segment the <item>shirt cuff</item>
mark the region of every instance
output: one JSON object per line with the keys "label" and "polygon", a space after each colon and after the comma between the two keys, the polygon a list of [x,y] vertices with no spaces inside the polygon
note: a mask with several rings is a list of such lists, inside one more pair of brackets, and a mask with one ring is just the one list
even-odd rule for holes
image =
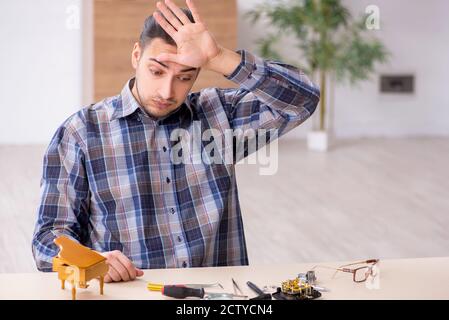
{"label": "shirt cuff", "polygon": [[263,81],[267,75],[267,66],[265,60],[245,50],[239,50],[235,52],[240,54],[242,58],[240,63],[234,71],[234,72],[225,78],[232,81],[238,84],[245,89],[251,91],[258,87]]}

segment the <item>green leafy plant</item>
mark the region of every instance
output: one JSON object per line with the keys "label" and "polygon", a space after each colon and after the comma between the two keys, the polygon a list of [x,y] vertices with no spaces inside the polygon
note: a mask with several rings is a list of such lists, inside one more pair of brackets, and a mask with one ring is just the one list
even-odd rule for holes
{"label": "green leafy plant", "polygon": [[294,34],[296,42],[294,46],[300,50],[302,57],[294,62],[287,61],[300,68],[309,74],[319,75],[321,92],[320,107],[320,130],[325,130],[326,126],[325,122],[326,106],[326,87],[329,75],[333,74],[338,81],[348,80],[352,85],[361,80],[368,79],[374,68],[376,62],[385,62],[389,54],[381,42],[372,36],[366,26],[367,15],[363,14],[359,19],[353,19],[348,9],[342,5],[341,0],[295,0],[285,1],[277,0],[260,4],[246,14],[253,24],[263,18],[267,19],[275,31],[258,40],[258,45],[260,53],[263,57],[275,60],[284,60],[275,48],[280,38],[288,34]]}

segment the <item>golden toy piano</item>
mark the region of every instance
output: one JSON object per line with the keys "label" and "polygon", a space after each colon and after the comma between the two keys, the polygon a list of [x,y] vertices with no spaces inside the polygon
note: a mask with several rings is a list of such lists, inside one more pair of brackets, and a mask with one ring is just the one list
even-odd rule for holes
{"label": "golden toy piano", "polygon": [[60,236],[53,241],[60,249],[59,255],[53,258],[53,271],[58,272],[58,277],[61,281],[62,285],[62,289],[65,289],[65,281],[69,281],[72,285],[72,299],[76,300],[76,285],[80,288],[87,288],[88,286],[87,282],[92,279],[99,278],[100,284],[100,294],[103,295],[104,277],[108,273],[109,267],[106,262],[106,258],[94,251],[64,236]]}

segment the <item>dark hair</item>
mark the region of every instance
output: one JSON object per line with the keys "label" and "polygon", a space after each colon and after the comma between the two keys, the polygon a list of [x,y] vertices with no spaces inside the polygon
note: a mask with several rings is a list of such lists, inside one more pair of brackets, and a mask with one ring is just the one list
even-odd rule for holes
{"label": "dark hair", "polygon": [[[176,46],[176,44],[172,37],[159,25],[152,15],[147,17],[144,23],[143,29],[140,36],[139,41],[141,48],[145,48],[145,46],[149,44],[154,38],[160,38],[170,45]],[[186,8],[180,8],[186,15],[193,24],[194,19],[192,14],[190,10]],[[159,10],[157,12],[162,15]]]}

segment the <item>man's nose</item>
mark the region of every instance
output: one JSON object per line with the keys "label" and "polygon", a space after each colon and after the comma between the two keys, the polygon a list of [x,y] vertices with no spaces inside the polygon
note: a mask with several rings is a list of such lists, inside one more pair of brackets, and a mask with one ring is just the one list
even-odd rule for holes
{"label": "man's nose", "polygon": [[160,86],[159,95],[165,100],[172,100],[173,98],[173,81],[171,78],[167,78],[163,83],[161,87]]}

